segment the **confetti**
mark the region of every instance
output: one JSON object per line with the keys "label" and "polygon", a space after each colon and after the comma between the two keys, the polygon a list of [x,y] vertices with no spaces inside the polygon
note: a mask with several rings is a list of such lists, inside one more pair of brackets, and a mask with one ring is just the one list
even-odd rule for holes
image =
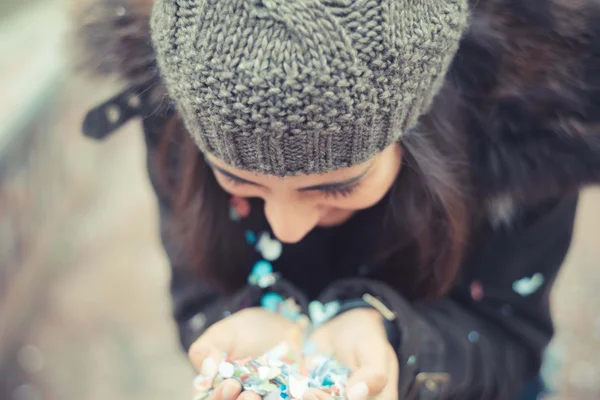
{"label": "confetti", "polygon": [[512,287],[515,292],[522,296],[526,296],[530,295],[534,293],[543,285],[544,281],[544,277],[541,273],[537,273],[530,277],[525,277],[518,280],[513,283]]}
{"label": "confetti", "polygon": [[305,392],[309,387],[309,379],[305,378],[300,378],[293,375],[289,377],[289,389],[290,395],[294,398],[302,398]]}
{"label": "confetti", "polygon": [[203,313],[199,313],[195,315],[189,320],[189,326],[195,331],[200,331],[205,326],[206,322],[206,317]]}
{"label": "confetti", "polygon": [[246,240],[248,244],[253,245],[255,244],[257,240],[256,236],[254,232],[250,230],[246,230],[245,235]]}
{"label": "confetti", "polygon": [[116,8],[116,15],[119,17],[124,17],[127,13],[126,7],[120,6]]}
{"label": "confetti", "polygon": [[468,335],[468,339],[471,343],[475,343],[479,341],[480,337],[479,333],[476,331],[470,331]]}
{"label": "confetti", "polygon": [[470,293],[472,298],[476,301],[480,301],[483,299],[484,295],[483,286],[480,281],[473,281],[470,286]]}
{"label": "confetti", "polygon": [[240,218],[246,218],[250,214],[251,208],[250,204],[247,199],[237,196],[233,196],[230,200],[230,207],[234,210],[237,217]]}
{"label": "confetti", "polygon": [[256,247],[257,251],[262,255],[265,260],[271,261],[275,261],[281,256],[282,252],[282,243],[276,239],[271,238],[269,232],[263,232],[258,240]]}
{"label": "confetti", "polygon": [[256,262],[251,273],[248,278],[248,283],[251,285],[258,286],[263,289],[265,289],[275,284],[279,278],[279,274],[273,272],[273,267],[271,263],[264,260],[260,260]]}
{"label": "confetti", "polygon": [[334,400],[341,400],[345,398],[344,390],[350,374],[350,369],[330,357],[321,355],[312,359],[310,370],[299,366],[302,364],[291,351],[291,345],[283,343],[257,359],[232,360],[226,357],[224,362],[220,363],[217,376],[213,379],[198,376],[194,381],[196,392],[195,400],[202,400],[210,397],[211,393],[226,379],[234,379],[241,383],[244,390],[256,393],[268,400],[288,400],[300,398],[308,388],[316,388],[322,390],[331,395]]}
{"label": "confetti", "polygon": [[314,326],[317,327],[330,319],[339,311],[341,306],[339,302],[335,301],[324,304],[320,302],[316,301],[312,301],[309,305],[308,310],[310,318]]}
{"label": "confetti", "polygon": [[218,372],[223,378],[228,379],[233,377],[235,372],[235,367],[230,363],[226,362],[222,362],[219,366]]}
{"label": "confetti", "polygon": [[[229,214],[230,221],[231,220],[235,222],[239,222],[241,219],[234,207],[230,207]],[[193,400],[197,400],[196,398]]]}
{"label": "confetti", "polygon": [[[210,398],[214,390],[226,379],[234,379],[240,383],[244,391],[254,392],[266,400],[292,400],[301,398],[305,391],[310,388],[322,390],[334,400],[346,399],[345,390],[350,374],[350,369],[329,356],[316,353],[316,345],[307,340],[316,323],[303,313],[301,308],[293,298],[283,299],[280,295],[270,292],[263,295],[262,306],[295,322],[294,327],[288,334],[288,339],[256,359],[250,358],[235,360],[224,354],[223,361],[218,366],[216,376],[207,377],[197,376],[193,383],[195,394],[194,400],[204,400]],[[312,302],[313,317],[318,314],[317,321],[334,314],[340,309],[338,301],[324,304]],[[268,276],[273,273],[272,266],[269,262],[263,260],[256,264],[249,279],[257,284],[261,277]]]}
{"label": "confetti", "polygon": [[284,300],[283,299],[280,295],[276,293],[271,292],[264,295],[261,300],[261,306],[266,309],[272,312],[277,312],[279,309]]}

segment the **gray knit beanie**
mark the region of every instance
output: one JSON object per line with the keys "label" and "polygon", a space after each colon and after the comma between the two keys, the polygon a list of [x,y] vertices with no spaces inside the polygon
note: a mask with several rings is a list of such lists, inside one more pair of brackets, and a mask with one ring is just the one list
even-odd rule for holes
{"label": "gray knit beanie", "polygon": [[188,129],[203,152],[208,152],[229,165],[244,170],[280,176],[322,173],[364,162],[400,138],[429,107],[443,80],[467,24],[468,14],[467,0],[156,0],[151,23],[153,44],[156,50],[159,68],[168,89]]}

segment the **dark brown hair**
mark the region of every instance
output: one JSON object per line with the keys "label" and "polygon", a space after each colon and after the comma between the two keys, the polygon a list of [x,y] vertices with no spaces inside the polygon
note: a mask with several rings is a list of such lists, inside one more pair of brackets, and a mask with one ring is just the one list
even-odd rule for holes
{"label": "dark brown hair", "polygon": [[[419,126],[400,141],[404,151],[403,166],[386,199],[386,206],[383,229],[379,234],[379,249],[374,256],[373,265],[410,299],[434,299],[446,293],[452,285],[462,261],[467,237],[470,229],[468,183],[466,172],[465,145],[461,139],[460,124],[454,118],[458,115],[456,97],[450,88],[444,88],[431,112],[422,118]],[[232,290],[244,284],[246,267],[243,263],[247,252],[241,227],[230,220],[228,196],[215,180],[214,176],[194,142],[186,132],[180,119],[174,116],[166,125],[163,143],[159,151],[161,170],[174,206],[173,233],[181,243],[187,262],[195,272],[224,290]]]}

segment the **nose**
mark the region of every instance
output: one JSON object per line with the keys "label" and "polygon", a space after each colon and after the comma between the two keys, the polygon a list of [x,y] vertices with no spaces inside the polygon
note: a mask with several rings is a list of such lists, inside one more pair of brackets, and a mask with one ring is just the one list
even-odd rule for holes
{"label": "nose", "polygon": [[265,201],[265,214],[268,221],[274,234],[281,242],[293,244],[298,242],[304,238],[318,223],[320,218],[319,206],[312,204],[287,198],[285,199],[270,199]]}

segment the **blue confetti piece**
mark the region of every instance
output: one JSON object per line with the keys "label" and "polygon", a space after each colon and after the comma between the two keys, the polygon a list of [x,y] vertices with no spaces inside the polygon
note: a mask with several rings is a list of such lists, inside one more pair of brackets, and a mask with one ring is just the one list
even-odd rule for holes
{"label": "blue confetti piece", "polygon": [[272,312],[277,312],[279,305],[283,302],[283,298],[279,294],[271,292],[264,295],[261,300],[261,306],[266,309]]}
{"label": "blue confetti piece", "polygon": [[336,383],[332,380],[331,380],[329,376],[325,376],[323,379],[322,384],[322,386],[326,387],[330,387],[334,385]]}
{"label": "blue confetti piece", "polygon": [[241,219],[234,207],[230,207],[229,216],[231,220],[235,222],[239,222]]}
{"label": "blue confetti piece", "polygon": [[468,339],[471,343],[475,343],[479,341],[480,337],[479,333],[476,331],[470,331],[468,335]]}
{"label": "blue confetti piece", "polygon": [[255,263],[251,275],[257,278],[263,277],[273,273],[273,267],[271,263],[267,261],[263,260],[260,260]]}
{"label": "blue confetti piece", "polygon": [[249,245],[253,245],[256,243],[257,239],[256,234],[251,230],[246,230],[245,235],[246,241]]}
{"label": "blue confetti piece", "polygon": [[416,357],[413,355],[411,355],[407,360],[407,365],[414,365],[416,362]]}

